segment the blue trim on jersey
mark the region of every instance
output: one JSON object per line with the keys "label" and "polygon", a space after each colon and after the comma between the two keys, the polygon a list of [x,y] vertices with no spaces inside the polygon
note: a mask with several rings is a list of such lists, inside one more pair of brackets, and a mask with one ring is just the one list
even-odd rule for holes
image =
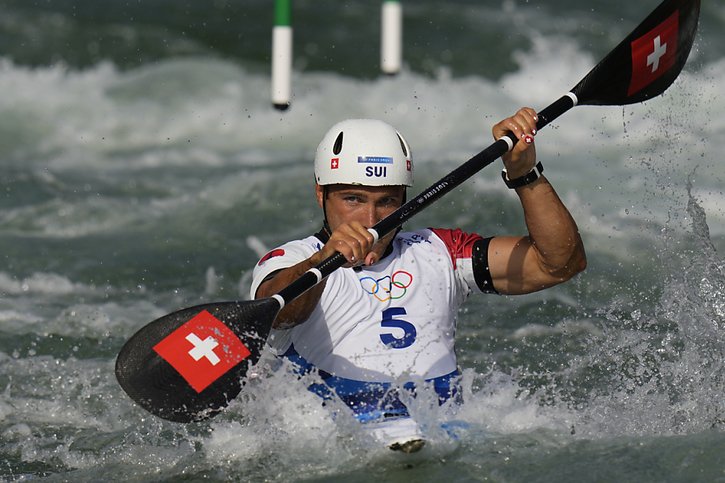
{"label": "blue trim on jersey", "polygon": [[[352,409],[357,419],[362,422],[391,417],[409,416],[408,409],[399,398],[398,393],[400,389],[397,384],[386,382],[368,382],[338,377],[319,369],[296,352],[293,345],[282,355],[295,365],[295,372],[302,376],[316,370],[325,383],[315,383],[308,386],[308,390],[316,394],[326,401],[332,399],[336,396]],[[440,405],[452,398],[458,404],[463,403],[458,383],[461,373],[457,370],[446,375],[426,380],[425,383],[432,383]],[[416,385],[412,382],[408,382],[401,388],[415,397]]]}

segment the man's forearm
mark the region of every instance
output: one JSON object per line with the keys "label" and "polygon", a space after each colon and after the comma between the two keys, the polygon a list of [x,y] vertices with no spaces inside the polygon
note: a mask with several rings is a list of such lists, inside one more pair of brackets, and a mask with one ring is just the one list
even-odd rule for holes
{"label": "man's forearm", "polygon": [[566,280],[585,268],[586,258],[582,241],[576,223],[568,210],[564,205],[551,185],[543,175],[538,181],[515,190],[519,196],[524,210],[525,220],[533,246],[537,253],[543,270],[549,272],[552,276]]}

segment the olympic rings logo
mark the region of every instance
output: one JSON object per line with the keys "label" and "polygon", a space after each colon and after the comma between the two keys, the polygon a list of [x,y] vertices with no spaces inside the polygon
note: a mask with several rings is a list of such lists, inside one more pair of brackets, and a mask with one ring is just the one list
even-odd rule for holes
{"label": "olympic rings logo", "polygon": [[413,276],[407,271],[400,270],[393,273],[392,276],[388,275],[377,280],[371,277],[364,277],[359,280],[364,291],[373,296],[382,302],[390,300],[396,300],[401,298],[407,293],[407,289],[412,284]]}

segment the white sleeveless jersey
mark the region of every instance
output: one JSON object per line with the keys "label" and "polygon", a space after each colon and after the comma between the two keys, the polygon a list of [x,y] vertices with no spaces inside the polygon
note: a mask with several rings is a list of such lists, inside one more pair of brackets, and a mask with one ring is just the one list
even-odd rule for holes
{"label": "white sleeveless jersey", "polygon": [[[410,377],[429,379],[452,373],[457,367],[454,345],[457,312],[460,305],[477,286],[473,274],[470,248],[481,236],[454,230],[423,230],[399,233],[393,242],[393,251],[376,264],[358,271],[351,268],[338,269],[329,276],[320,301],[307,321],[291,329],[271,331],[267,342],[275,354],[282,355],[293,345],[298,354],[318,368],[336,376],[360,381],[391,382]],[[254,269],[251,293],[253,298],[263,279],[273,272],[293,265],[308,258],[322,247],[319,238],[311,237],[287,243],[267,254]]]}

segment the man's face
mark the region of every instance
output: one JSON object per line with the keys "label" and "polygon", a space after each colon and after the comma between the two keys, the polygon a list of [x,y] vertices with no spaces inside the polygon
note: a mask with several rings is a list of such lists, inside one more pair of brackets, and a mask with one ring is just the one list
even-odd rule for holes
{"label": "man's face", "polygon": [[[367,228],[372,227],[402,205],[405,197],[405,186],[365,186],[338,184],[336,185],[327,185],[325,190],[322,186],[316,185],[316,197],[320,207],[324,207],[329,225],[332,231],[342,224],[356,221]],[[381,255],[394,235],[394,231],[382,238],[372,250]],[[323,203],[325,192],[327,196]]]}

